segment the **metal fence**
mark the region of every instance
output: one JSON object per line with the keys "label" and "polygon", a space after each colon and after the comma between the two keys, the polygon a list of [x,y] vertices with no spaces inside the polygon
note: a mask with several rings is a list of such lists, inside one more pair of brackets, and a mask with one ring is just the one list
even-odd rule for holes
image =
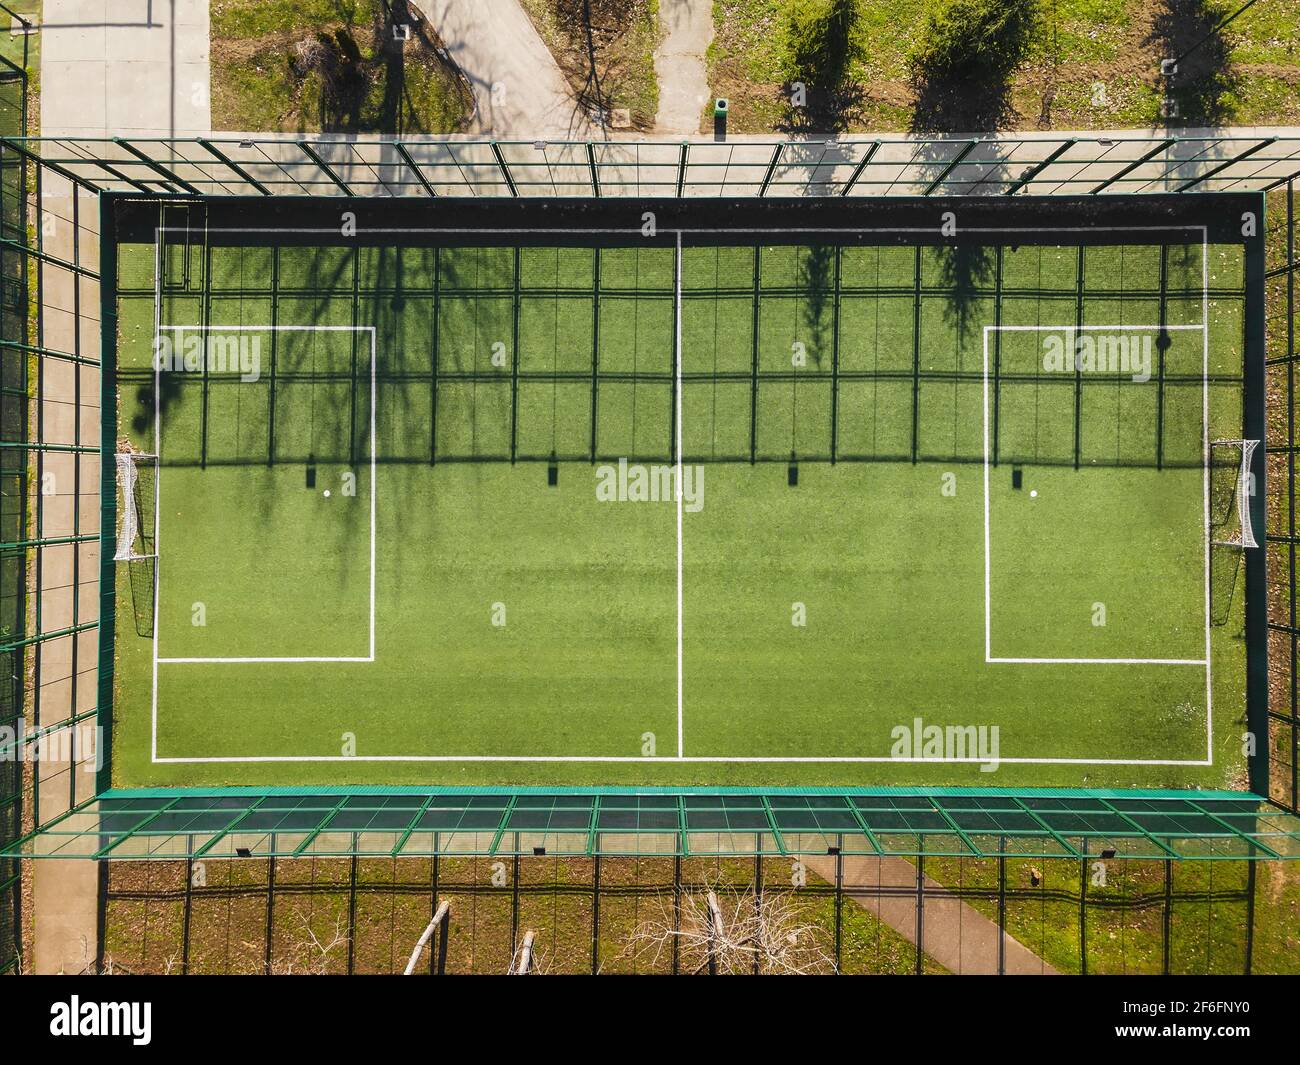
{"label": "metal fence", "polygon": [[1296,398],[1298,363],[1295,320],[1300,249],[1297,245],[1296,182],[1292,179],[1268,195],[1267,211],[1270,222],[1266,279],[1267,448],[1268,482],[1272,487],[1267,502],[1267,560],[1269,615],[1268,631],[1269,691],[1267,744],[1271,798],[1294,812],[1300,810],[1300,711],[1298,705],[1297,651],[1300,632],[1297,621],[1297,526],[1296,471],[1297,461]]}
{"label": "metal fence", "polygon": [[[415,973],[506,973],[529,932],[540,973],[709,973],[779,972],[790,965],[802,971],[897,975],[942,973],[1215,974],[1298,972],[1283,863],[997,858],[855,858],[844,855],[800,858],[566,857],[515,855],[496,858],[338,858],[105,862],[100,941],[87,947],[86,969],[113,973],[401,973],[425,926],[444,902],[451,911],[415,964]],[[723,948],[711,960],[700,920],[711,891],[728,926],[759,913],[796,940],[776,959]]]}
{"label": "metal fence", "polygon": [[12,139],[9,146],[66,176],[101,188],[157,195],[319,195],[353,197],[729,197],[1107,195],[1263,190],[1300,174],[1300,135],[1224,131],[1188,136],[1135,132],[1112,135],[984,135],[973,137],[920,137],[661,141],[505,141],[434,137],[214,135],[206,138]]}
{"label": "metal fence", "polygon": [[[1297,812],[1300,732],[1297,692],[1295,434],[1295,285],[1297,264],[1294,184],[1300,173],[1300,138],[1277,136],[980,137],[971,139],[549,144],[433,140],[225,137],[181,141],[28,139],[23,134],[23,73],[5,63],[0,80],[0,206],[0,501],[4,530],[0,553],[0,656],[6,669],[0,725],[25,730],[0,766],[0,842],[83,815],[109,782],[94,773],[78,727],[93,723],[112,670],[99,669],[99,340],[102,297],[98,271],[98,192],[108,189],[185,197],[197,194],[525,197],[1010,195],[1093,194],[1268,190],[1268,391],[1269,735],[1270,799]],[[1127,859],[1157,865],[1157,883],[1115,910],[1095,896],[1079,859],[1068,857],[1072,885],[1060,905],[1078,917],[1078,971],[1107,970],[1088,929],[1108,928],[1101,913],[1129,913],[1164,930],[1142,956],[1141,971],[1243,971],[1251,968],[1252,935],[1223,969],[1211,954],[1199,968],[1178,962],[1195,937],[1178,935],[1179,914],[1233,912],[1234,937],[1257,899],[1255,862],[1227,863],[1245,869],[1226,902],[1218,887],[1196,888],[1183,911],[1178,876],[1201,877],[1212,863],[1185,862],[1171,875],[1166,856]],[[112,916],[123,905],[174,907],[180,891],[182,968],[197,971],[195,944],[221,931],[194,918],[243,904],[273,912],[289,874],[282,859],[265,859],[269,886],[223,896],[191,892],[188,875],[153,901],[126,898],[109,882],[106,936],[114,935]],[[21,926],[19,862],[0,858],[0,972],[17,967]],[[1004,855],[920,860],[915,921],[924,926],[926,901],[954,890],[936,875],[933,892],[922,878],[943,871],[940,861],[1020,862]],[[832,870],[827,884],[839,928],[857,899],[874,897],[869,882],[847,892]],[[594,856],[591,875],[605,880],[579,888],[593,911],[617,906]],[[512,887],[482,890],[520,915],[526,898],[517,874]],[[66,750],[63,761],[17,760],[16,754],[40,745]],[[1014,905],[1014,891],[1000,902],[996,880],[977,889],[980,905]],[[927,954],[921,938],[904,969],[925,970]],[[600,923],[594,916],[592,957],[603,970]],[[841,939],[832,953],[836,968],[851,972]],[[354,856],[330,860],[361,871],[370,859]],[[533,854],[497,859],[524,869]],[[668,896],[678,898],[686,889],[669,880]],[[226,950],[225,970],[243,966]],[[879,911],[892,892],[874,891]],[[346,941],[359,942],[355,923]]]}
{"label": "metal fence", "polygon": [[[15,352],[28,343],[30,325],[27,262],[21,250],[27,243],[23,194],[27,167],[11,152],[0,155],[0,442],[0,606],[0,730],[15,729],[23,713],[24,681],[24,655],[19,646],[27,631],[27,560],[21,544],[26,537],[27,468],[25,450],[11,445],[27,438],[28,381],[26,360]],[[19,862],[0,857],[0,973],[16,968],[20,951],[21,887]],[[26,135],[26,62],[19,65],[0,55],[0,136]],[[24,782],[19,760],[6,757],[0,764],[0,845],[18,838],[23,829],[21,794]],[[0,4],[0,11],[25,28],[26,22]],[[25,32],[22,39],[24,60],[27,40]]]}

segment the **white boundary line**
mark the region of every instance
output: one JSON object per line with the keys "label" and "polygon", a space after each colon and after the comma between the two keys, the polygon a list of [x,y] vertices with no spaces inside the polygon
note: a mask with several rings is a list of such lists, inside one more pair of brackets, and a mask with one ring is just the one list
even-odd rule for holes
{"label": "white boundary line", "polygon": [[1152,658],[1113,658],[1029,657],[985,657],[985,663],[990,664],[1124,664],[1192,666],[1204,667],[1207,662],[1203,659]]}
{"label": "white boundary line", "polygon": [[1210,621],[1211,617],[1211,578],[1210,449],[1208,387],[1209,348],[1208,341],[1209,320],[1208,299],[1208,229],[1203,236],[1202,270],[1203,401],[1202,406],[1203,438],[1203,481],[1204,519],[1206,534],[1204,560],[1204,592],[1206,623],[1205,635],[1207,764],[1213,764],[1212,689],[1212,663]]}
{"label": "white boundary line", "polygon": [[[891,756],[781,756],[685,757],[682,753],[683,670],[682,665],[682,625],[681,452],[678,448],[678,713],[679,745],[676,757],[595,756],[397,755],[365,756],[281,756],[158,758],[156,751],[156,641],[154,700],[154,763],[357,762],[393,762],[684,763],[855,764],[859,763],[924,762],[984,764],[988,761],[975,758],[895,758]],[[1208,225],[1184,225],[1055,227],[1041,225],[1030,227],[963,227],[962,232],[994,234],[1018,233],[1141,232],[1200,232],[1202,237],[1203,323],[1208,322]],[[641,237],[640,229],[588,228],[383,227],[358,229],[358,237],[368,234],[461,234],[512,235],[522,233],[566,235],[603,234]],[[889,227],[846,229],[842,227],[678,228],[675,232],[679,265],[682,234],[828,233],[849,235],[871,233],[944,235],[938,227]],[[1204,760],[1076,758],[999,758],[998,763],[1025,764],[1199,766],[1212,764],[1212,756]],[[204,227],[207,233],[342,235],[337,228]],[[680,270],[675,295],[678,344],[678,405],[681,401],[680,376]],[[372,383],[372,523],[374,512],[374,414],[375,390]],[[1203,328],[1205,335],[1204,370],[1208,380],[1208,327],[1171,326],[1166,328]],[[1209,709],[1210,678],[1207,660],[1207,728],[1212,749]],[[373,661],[373,634],[374,538],[372,534],[372,634],[371,657]],[[155,233],[188,232],[188,227],[159,226]],[[1208,423],[1204,427],[1206,458],[1205,483],[1208,494]],[[1209,562],[1207,545],[1206,564],[1206,599],[1208,612]],[[987,456],[987,368],[985,372],[986,448]],[[160,264],[155,271],[161,303]],[[375,366],[373,326],[372,333],[372,378]],[[156,239],[156,254],[159,265],[161,240]],[[1208,415],[1208,391],[1203,404]],[[679,411],[678,430],[680,443],[681,420]]]}
{"label": "white boundary line", "polygon": [[1092,758],[1026,758],[1000,757],[996,759],[962,758],[909,758],[885,756],[841,757],[732,756],[728,757],[688,756],[639,757],[635,756],[586,756],[398,755],[336,756],[238,756],[171,758],[154,758],[154,762],[167,763],[368,762],[445,762],[604,763],[686,764],[777,763],[857,764],[862,763],[959,763],[983,765],[995,761],[999,764],[1053,764],[1173,766],[1202,766],[1208,762],[1161,759],[1140,760]]}
{"label": "white boundary line", "polygon": [[683,484],[682,365],[684,353],[682,349],[682,256],[681,231],[676,233],[675,269],[674,318],[676,358],[675,363],[675,421],[676,481],[677,657],[677,755],[680,759],[684,754],[684,650],[683,627],[684,582],[683,559]]}
{"label": "white boundary line", "polygon": [[[162,461],[160,452],[161,440],[161,416],[160,373],[156,363],[153,381],[154,405],[154,453],[156,457],[154,515],[154,573],[153,636],[151,652],[152,665],[151,714],[151,759],[158,762],[157,738],[158,706],[158,634],[160,617],[159,612],[159,575],[161,570],[160,537],[162,514],[160,506],[160,488]],[[155,295],[154,338],[161,337],[162,269],[162,242],[155,232]]]}

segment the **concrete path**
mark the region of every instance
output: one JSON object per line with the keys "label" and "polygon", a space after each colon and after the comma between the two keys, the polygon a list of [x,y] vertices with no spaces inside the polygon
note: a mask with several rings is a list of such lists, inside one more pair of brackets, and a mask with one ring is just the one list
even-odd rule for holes
{"label": "concrete path", "polygon": [[707,49],[714,35],[712,4],[707,0],[660,0],[660,19],[664,36],[653,58],[659,87],[659,104],[656,122],[656,132],[694,135],[700,133],[703,110],[710,97],[705,61]]}
{"label": "concrete path", "polygon": [[[39,31],[41,41],[40,130],[41,135],[91,138],[188,135],[210,131],[209,9],[207,0],[45,0]],[[41,860],[30,863],[33,940],[31,970],[37,973],[80,973],[95,964],[98,912],[98,863],[88,860]],[[67,182],[47,173],[42,184],[41,210],[45,227],[44,250],[71,261],[74,257],[73,193]],[[60,643],[42,645],[42,720],[51,723],[89,706],[72,706],[71,659],[63,666]],[[48,439],[73,439],[50,429],[77,417],[72,365],[48,359],[41,401]],[[77,323],[61,272],[55,270],[44,286],[45,343],[56,350],[75,351]],[[40,591],[43,619],[68,614],[75,575],[72,552],[47,552]],[[42,779],[54,782],[42,791],[42,815],[54,816],[67,801],[66,768],[47,762],[41,766]],[[46,507],[46,535],[72,534],[71,498],[64,507]],[[99,437],[98,410],[83,396],[79,406],[82,441]],[[83,256],[95,233],[98,215],[83,202],[77,218]],[[45,466],[55,474],[61,497],[75,481],[69,465],[50,455]],[[94,697],[93,677],[81,675],[76,686],[81,704]],[[82,531],[93,529],[94,503],[88,513],[83,502]],[[80,622],[88,621],[85,604],[96,600],[83,596]],[[86,581],[87,562],[83,559],[80,580]],[[95,485],[82,488],[90,496]]]}
{"label": "concrete path", "polygon": [[41,29],[41,133],[47,136],[127,136],[202,133],[210,131],[209,0],[45,0]]}
{"label": "concrete path", "polygon": [[[998,970],[998,924],[958,899],[938,897],[944,887],[927,876],[924,880],[926,891],[921,950],[954,974],[996,974]],[[916,867],[905,859],[843,856],[842,876],[846,896],[915,944],[916,938]],[[1003,933],[1005,948],[1004,973],[1016,975],[1058,975],[1056,970],[1010,935]],[[811,856],[802,858],[807,867],[832,885],[836,878],[835,857]],[[882,896],[881,889],[892,891]]]}
{"label": "concrete path", "polygon": [[585,139],[593,135],[592,126],[576,103],[561,70],[517,0],[415,0],[442,38],[452,58],[470,80],[477,110],[468,131],[475,134],[530,139],[562,138]]}

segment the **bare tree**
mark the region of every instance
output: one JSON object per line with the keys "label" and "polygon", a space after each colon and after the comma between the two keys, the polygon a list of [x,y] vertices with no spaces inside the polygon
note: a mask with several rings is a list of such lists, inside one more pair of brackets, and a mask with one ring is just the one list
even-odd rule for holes
{"label": "bare tree", "polygon": [[330,939],[325,941],[318,937],[305,916],[298,914],[305,935],[304,939],[294,944],[293,955],[288,961],[275,964],[272,968],[272,975],[328,975],[331,970],[332,953],[349,942],[343,916],[337,917]]}
{"label": "bare tree", "polygon": [[412,975],[425,947],[429,942],[435,930],[440,924],[444,926],[442,935],[446,937],[446,927],[450,912],[450,901],[444,900],[440,905],[414,947],[404,971],[404,975]]}
{"label": "bare tree", "polygon": [[550,966],[536,946],[536,933],[532,930],[527,930],[512,958],[507,971],[507,975],[546,975],[550,973]]}
{"label": "bare tree", "polygon": [[771,892],[758,895],[753,889],[740,892],[712,885],[702,892],[687,892],[680,898],[680,915],[674,898],[659,898],[658,911],[635,927],[623,955],[657,968],[662,956],[676,944],[682,957],[695,964],[689,973],[787,975],[827,973],[834,970],[833,958],[823,945],[820,927],[804,920],[797,898],[792,892]]}

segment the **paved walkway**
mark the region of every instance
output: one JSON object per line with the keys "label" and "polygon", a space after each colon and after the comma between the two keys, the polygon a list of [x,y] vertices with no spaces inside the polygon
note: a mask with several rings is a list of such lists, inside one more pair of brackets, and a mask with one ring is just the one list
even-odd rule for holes
{"label": "paved walkway", "polygon": [[654,56],[655,69],[659,87],[659,104],[656,122],[656,133],[700,134],[703,110],[710,97],[705,60],[707,49],[714,35],[712,6],[709,0],[660,0],[660,21],[665,34]]}
{"label": "paved walkway", "polygon": [[529,139],[564,138],[585,139],[593,135],[592,127],[577,104],[559,66],[517,0],[415,0],[439,33],[451,56],[470,81],[476,104],[476,114],[468,132],[483,135]]}
{"label": "paved walkway", "polygon": [[209,15],[208,0],[45,0],[41,32],[41,133],[47,136],[85,136],[89,137],[203,133],[210,131]]}
{"label": "paved walkway", "polygon": [[[998,973],[998,924],[959,899],[938,897],[944,888],[928,876],[924,878],[926,892],[921,950],[950,971],[961,975]],[[916,940],[916,867],[905,859],[844,856],[842,872],[845,895],[914,944]],[[1008,934],[1002,933],[1005,944],[1004,972],[1015,975],[1057,975],[1056,969]],[[832,885],[836,879],[835,859],[827,856],[803,857],[806,866]],[[880,889],[893,889],[900,894],[880,895]]]}
{"label": "paved walkway", "polygon": [[[45,136],[87,137],[191,135],[210,131],[209,14],[207,0],[45,0],[41,22],[40,133]],[[93,965],[96,953],[98,910],[98,867],[93,860],[42,860],[31,863],[33,950],[30,964],[34,973],[80,973]],[[72,193],[68,182],[47,174],[42,184],[41,212],[46,221],[45,250],[70,260],[74,258]],[[71,713],[71,687],[59,642],[42,647],[42,719],[53,722]],[[70,364],[48,360],[41,401],[47,430],[77,416],[76,391]],[[74,351],[76,325],[68,293],[52,277],[44,287],[46,344],[59,350]],[[42,574],[42,617],[56,617],[66,610],[74,578],[71,552],[48,552]],[[46,536],[72,533],[70,507],[45,507]],[[97,437],[99,429],[96,405],[83,397],[79,405],[82,437]],[[62,494],[76,480],[58,456],[47,457]],[[77,220],[82,229],[82,249],[97,223],[97,214],[83,202]],[[82,674],[76,683],[82,702],[95,691],[93,678]],[[58,792],[50,787],[42,792],[42,814],[56,814],[49,801]],[[56,778],[60,766],[44,763],[41,777]]]}

